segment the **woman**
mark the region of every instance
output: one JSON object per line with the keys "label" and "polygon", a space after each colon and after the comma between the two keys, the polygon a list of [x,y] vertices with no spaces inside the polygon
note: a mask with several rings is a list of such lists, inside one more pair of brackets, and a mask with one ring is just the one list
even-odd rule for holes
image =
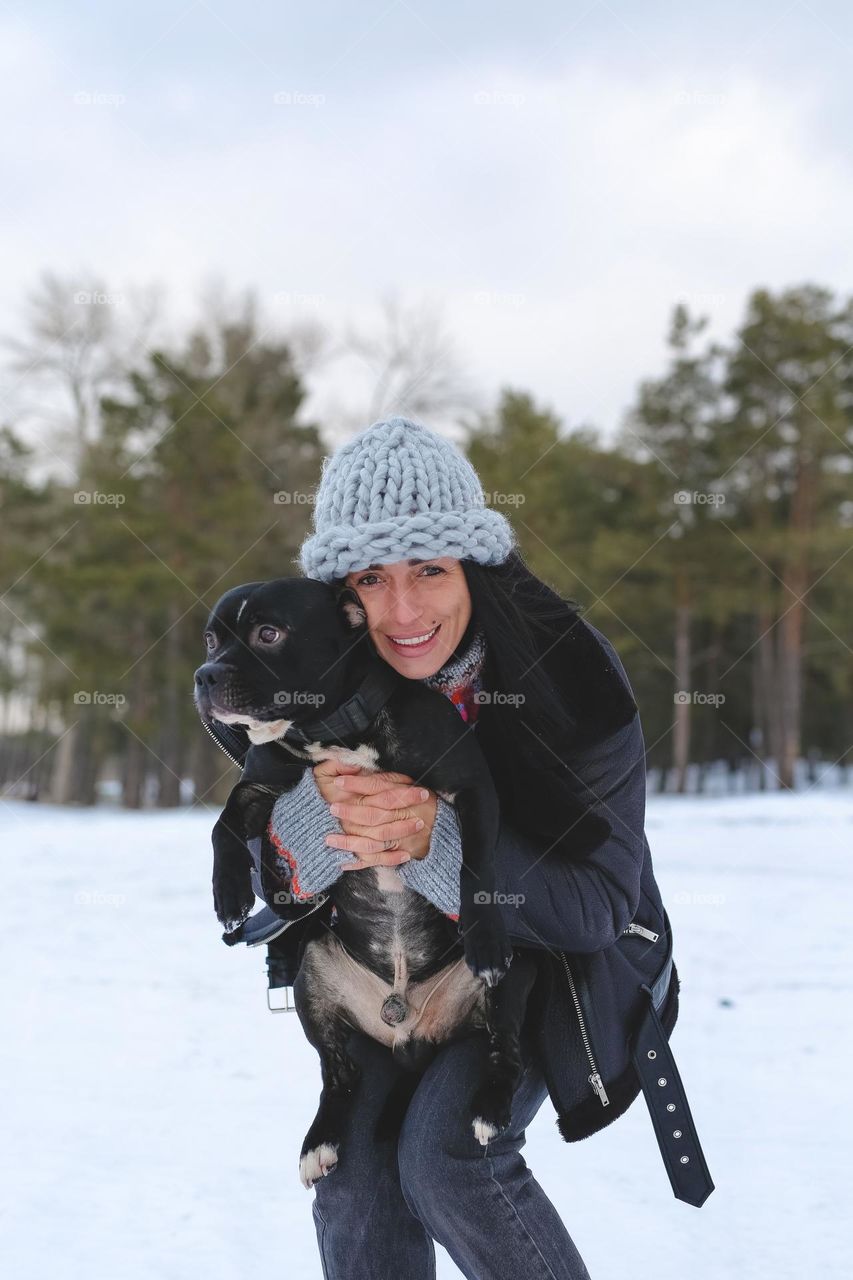
{"label": "woman", "polygon": [[[658,983],[656,997],[667,1036],[677,1017],[679,980],[671,960],[661,985],[669,934],[644,832],[645,776],[643,734],[627,677],[610,642],[525,567],[504,516],[486,506],[472,466],[448,441],[404,418],[374,424],[327,460],[317,495],[313,533],[300,552],[304,574],[355,590],[366,611],[369,639],[380,656],[405,677],[424,681],[450,698],[476,734],[497,785],[502,827],[496,853],[496,897],[514,945],[534,949],[540,970],[523,1035],[525,1069],[514,1099],[511,1127],[483,1148],[472,1135],[466,1109],[486,1048],[476,1035],[442,1047],[418,1084],[397,1140],[376,1141],[373,1125],[400,1071],[386,1048],[354,1032],[350,1050],[363,1069],[358,1100],[336,1169],[316,1185],[313,1209],[326,1280],[434,1276],[434,1241],[441,1242],[465,1276],[577,1278],[589,1275],[567,1229],[520,1154],[527,1127],[549,1092],[567,1142],[587,1136],[622,1114],[641,1088],[627,1046],[644,1001],[639,985]],[[339,876],[375,867],[396,867],[401,880],[455,920],[459,911],[460,836],[452,805],[401,774],[364,774],[328,760],[302,772],[299,783],[277,800],[270,826],[282,877],[291,879],[294,923]],[[283,935],[294,959],[298,928]]]}

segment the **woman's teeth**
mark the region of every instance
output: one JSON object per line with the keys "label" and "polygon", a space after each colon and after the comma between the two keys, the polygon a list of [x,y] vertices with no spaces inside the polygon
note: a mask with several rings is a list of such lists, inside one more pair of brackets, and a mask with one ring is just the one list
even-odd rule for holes
{"label": "woman's teeth", "polygon": [[425,643],[429,640],[436,634],[438,627],[436,627],[431,631],[423,634],[423,635],[406,639],[400,639],[393,637],[389,637],[394,644],[406,647],[411,647],[418,646]]}

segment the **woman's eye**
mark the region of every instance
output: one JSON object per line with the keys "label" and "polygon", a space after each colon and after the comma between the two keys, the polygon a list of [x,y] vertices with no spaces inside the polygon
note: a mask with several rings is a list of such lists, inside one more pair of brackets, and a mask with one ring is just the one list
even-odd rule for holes
{"label": "woman's eye", "polygon": [[[444,574],[445,570],[441,566],[433,565],[426,565],[418,572],[423,576],[429,576],[431,577]],[[358,586],[372,586],[378,579],[375,574],[368,574],[358,580],[355,585]]]}
{"label": "woman's eye", "polygon": [[280,634],[279,630],[272,626],[261,626],[258,631],[258,638],[261,642],[266,644],[273,643],[277,640]]}

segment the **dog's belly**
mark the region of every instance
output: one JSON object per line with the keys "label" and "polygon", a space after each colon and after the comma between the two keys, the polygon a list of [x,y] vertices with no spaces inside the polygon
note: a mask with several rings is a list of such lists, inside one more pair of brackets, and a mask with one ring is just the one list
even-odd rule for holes
{"label": "dog's belly", "polygon": [[[352,1026],[395,1051],[399,1051],[411,1041],[419,1039],[441,1044],[459,1030],[484,1026],[484,983],[470,972],[463,956],[456,958],[437,973],[421,981],[408,981],[403,984],[391,984],[352,958],[334,934],[328,934],[306,945],[300,972],[315,1018],[341,1017]],[[392,1026],[381,1017],[382,1005],[395,990],[404,994],[407,1009],[404,1019]]]}

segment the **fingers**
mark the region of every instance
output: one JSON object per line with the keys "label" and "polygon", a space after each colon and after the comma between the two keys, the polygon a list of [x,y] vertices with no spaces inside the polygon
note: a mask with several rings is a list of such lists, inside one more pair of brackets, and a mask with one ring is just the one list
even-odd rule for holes
{"label": "fingers", "polygon": [[[428,788],[417,786],[401,786],[369,794],[370,801],[373,807],[387,810],[410,808],[427,801],[431,795]],[[365,807],[367,802],[363,799],[358,807]],[[356,802],[358,798],[354,796],[352,802]],[[353,789],[347,788],[348,793]]]}
{"label": "fingers", "polygon": [[386,840],[378,840],[371,837],[334,833],[326,837],[326,843],[332,847],[355,854],[359,858],[359,862],[347,862],[342,865],[342,870],[355,870],[374,865],[383,865],[394,866],[410,860],[410,854],[401,848],[386,849]]}
{"label": "fingers", "polygon": [[348,793],[356,793],[364,795],[374,795],[389,789],[389,783],[406,784],[413,784],[413,779],[409,776],[391,771],[352,775],[338,778],[338,785]]}
{"label": "fingers", "polygon": [[[423,829],[425,823],[419,818],[411,817],[402,819],[380,822],[375,825],[353,823],[349,823],[344,828],[343,836],[351,836],[370,840],[380,845],[387,840],[399,841]],[[334,832],[329,834],[337,837],[338,833]]]}
{"label": "fingers", "polygon": [[[342,827],[349,823],[376,829],[384,824],[417,820],[421,824],[401,833],[409,835],[412,831],[422,829],[423,821],[418,814],[408,807],[398,808],[388,808],[375,805],[348,803],[336,801],[330,805],[330,812],[340,820]],[[377,831],[370,833],[379,835]]]}
{"label": "fingers", "polygon": [[[412,809],[427,802],[432,794],[428,788],[413,785],[392,787],[384,790],[365,791],[359,794],[352,794],[354,788],[341,786],[342,778],[337,778],[334,786],[348,803],[348,808],[352,810],[357,806],[359,812],[365,813],[368,809],[390,811]],[[357,781],[361,782],[367,779],[359,777]]]}
{"label": "fingers", "polygon": [[313,767],[314,776],[331,777],[339,775],[357,775],[360,771],[360,766],[349,764],[345,764],[340,761],[330,757],[321,761]]}
{"label": "fingers", "polygon": [[[324,839],[331,849],[342,849],[363,859],[366,865],[386,865],[386,867],[396,867],[397,863],[405,863],[409,858],[409,852],[400,848],[400,839],[392,837],[354,836],[347,832],[341,836],[334,830]],[[345,863],[345,867],[356,868],[356,863]]]}
{"label": "fingers", "polygon": [[[390,811],[410,809],[429,800],[431,793],[427,788],[413,785],[409,776],[392,772],[361,774],[351,766],[345,766],[347,773],[335,761],[324,761],[313,768],[318,791],[328,803],[335,801],[349,801],[350,806],[364,805],[368,796],[372,800],[372,809]],[[364,821],[367,826],[379,819],[356,817],[357,821]]]}

